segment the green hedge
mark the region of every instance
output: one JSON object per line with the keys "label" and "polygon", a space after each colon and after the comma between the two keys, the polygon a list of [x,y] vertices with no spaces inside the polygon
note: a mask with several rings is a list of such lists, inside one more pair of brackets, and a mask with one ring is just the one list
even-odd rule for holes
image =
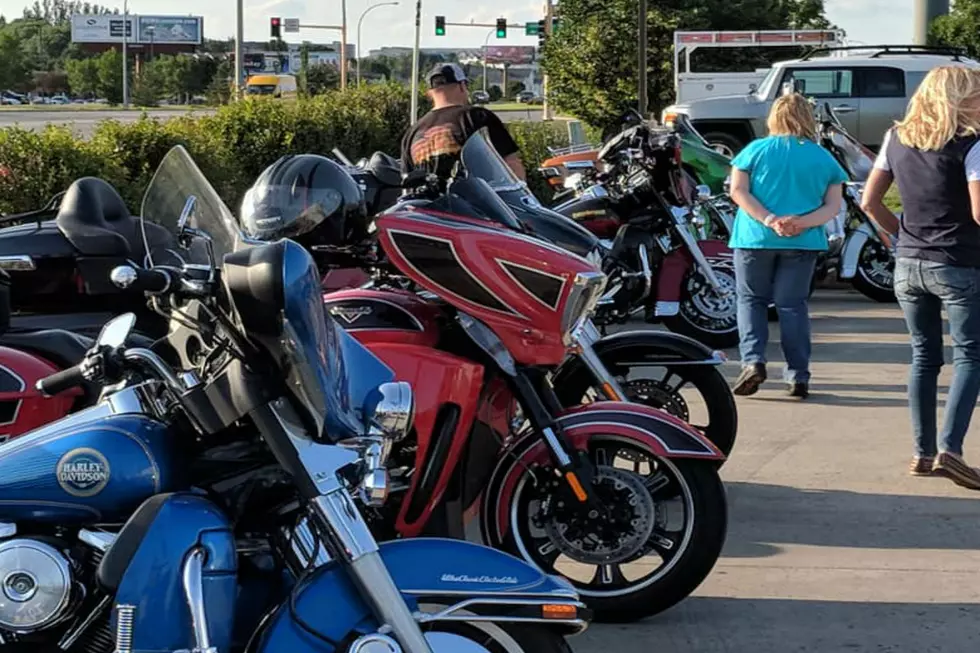
{"label": "green hedge", "polygon": [[[38,208],[80,176],[100,176],[117,187],[134,213],[139,209],[142,194],[158,164],[173,145],[184,145],[231,208],[235,211],[246,190],[265,167],[284,154],[317,153],[328,155],[335,146],[354,159],[382,150],[397,156],[401,137],[408,125],[410,94],[402,85],[370,85],[295,102],[251,99],[220,108],[214,115],[180,117],[162,121],[145,116],[131,124],[111,120],[100,124],[89,140],[77,138],[67,127],[53,126],[37,133],[13,127],[0,130],[0,213],[14,213]],[[532,187],[545,200],[548,192],[534,171],[547,154],[547,146],[564,145],[567,141],[563,123],[510,123],[510,128],[521,149]]]}

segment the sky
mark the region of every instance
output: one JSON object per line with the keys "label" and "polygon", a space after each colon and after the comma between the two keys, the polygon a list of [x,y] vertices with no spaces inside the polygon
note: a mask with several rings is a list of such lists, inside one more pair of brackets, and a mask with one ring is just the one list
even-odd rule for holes
{"label": "sky", "polygon": [[[434,16],[444,14],[449,22],[472,22],[494,23],[497,17],[505,17],[512,23],[534,22],[543,16],[543,0],[423,0],[422,47],[481,47],[489,30],[449,26],[445,37],[434,36]],[[824,0],[830,20],[847,31],[848,38],[868,44],[909,43],[912,37],[912,0]],[[247,40],[267,40],[269,36],[269,17],[274,16],[299,18],[305,24],[340,24],[342,0],[245,0],[245,31]],[[205,35],[210,38],[224,38],[234,35],[236,0],[129,0],[131,13],[147,15],[203,15]],[[400,0],[398,6],[386,6],[373,11],[364,19],[362,31],[362,52],[385,45],[411,45],[414,38],[414,17],[416,0]],[[357,21],[364,9],[383,0],[347,0],[349,42],[355,42]],[[288,41],[308,40],[326,42],[339,39],[339,32],[310,30],[297,34],[284,35]],[[0,13],[9,17],[19,17],[29,0],[0,0]],[[523,31],[513,30],[505,42],[491,36],[491,44],[534,45],[538,38],[524,36]],[[122,0],[94,0],[102,5],[122,7]]]}

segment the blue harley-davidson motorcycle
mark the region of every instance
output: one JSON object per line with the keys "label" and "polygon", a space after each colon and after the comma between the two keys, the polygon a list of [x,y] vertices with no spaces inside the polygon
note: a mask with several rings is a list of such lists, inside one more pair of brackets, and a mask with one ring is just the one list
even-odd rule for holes
{"label": "blue harley-davidson motorcycle", "polygon": [[566,653],[565,635],[583,631],[589,615],[569,585],[503,553],[460,541],[415,539],[377,545],[356,505],[381,506],[389,491],[385,464],[392,445],[411,429],[412,389],[393,381],[389,370],[324,315],[316,268],[308,252],[289,240],[259,245],[244,242],[229,212],[182,147],[167,155],[146,194],[143,228],[150,252],[144,264],[113,269],[113,284],[146,292],[154,309],[171,319],[169,335],[150,350],[123,346],[135,320],[128,314],[112,320],[81,364],[41,381],[38,389],[50,396],[88,380],[108,384],[99,404],[0,447],[0,649],[28,653],[231,653]]}

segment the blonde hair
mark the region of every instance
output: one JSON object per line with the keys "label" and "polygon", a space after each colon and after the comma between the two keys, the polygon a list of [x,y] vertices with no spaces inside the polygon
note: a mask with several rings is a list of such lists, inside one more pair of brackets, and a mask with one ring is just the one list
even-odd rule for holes
{"label": "blonde hair", "polygon": [[767,125],[770,135],[779,136],[792,136],[815,141],[817,128],[812,107],[806,98],[797,92],[778,97],[775,101],[767,118]]}
{"label": "blonde hair", "polygon": [[911,99],[905,118],[896,124],[896,131],[900,142],[907,147],[923,150],[939,150],[956,137],[980,134],[980,72],[962,66],[944,66],[935,68],[928,73]]}

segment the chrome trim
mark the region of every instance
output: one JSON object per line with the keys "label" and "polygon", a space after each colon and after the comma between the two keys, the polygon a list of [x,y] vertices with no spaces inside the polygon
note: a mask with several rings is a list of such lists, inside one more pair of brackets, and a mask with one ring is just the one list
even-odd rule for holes
{"label": "chrome trim", "polygon": [[[579,356],[598,382],[603,394],[611,401],[630,401],[615,377],[611,374],[590,343],[579,341]],[[613,395],[610,396],[610,389]]]}
{"label": "chrome trim", "polygon": [[[286,529],[286,535],[293,553],[297,559],[298,565],[294,572],[298,575],[310,566],[312,561],[313,566],[319,567],[329,563],[332,559],[323,542],[314,535],[310,521],[308,517],[303,517],[293,530]],[[314,547],[317,548],[314,556]]]}
{"label": "chrome trim", "polygon": [[362,635],[356,640],[346,649],[347,653],[402,653],[401,647],[389,636],[377,633]]}
{"label": "chrome trim", "polygon": [[701,249],[694,237],[687,228],[687,217],[689,212],[687,208],[672,207],[671,212],[673,216],[677,227],[677,231],[700,268],[702,273],[716,292],[723,295],[727,293]]}
{"label": "chrome trim", "polygon": [[512,377],[516,375],[516,362],[504,343],[500,339],[495,332],[478,319],[462,311],[458,311],[456,319],[463,329],[477,345],[493,359],[501,370]]}
{"label": "chrome trim", "polygon": [[182,583],[185,597],[189,608],[195,642],[193,653],[218,653],[218,648],[211,646],[206,615],[203,582],[203,568],[206,555],[203,548],[196,548],[188,554],[183,566]]}
{"label": "chrome trim", "polygon": [[590,317],[603,293],[607,280],[607,275],[597,271],[578,273],[573,280],[568,296],[565,301],[561,323],[561,329],[566,346],[571,344],[573,331],[582,320]]}
{"label": "chrome trim", "polygon": [[11,255],[7,256],[0,256],[0,269],[14,271],[36,271],[36,265],[33,258],[27,255]]}
{"label": "chrome trim", "polygon": [[405,381],[384,383],[378,386],[378,391],[381,395],[381,400],[376,404],[371,420],[389,437],[395,441],[401,441],[409,434],[414,416],[414,395],[410,384]]}
{"label": "chrome trim", "polygon": [[540,431],[550,449],[554,454],[560,467],[567,467],[571,465],[571,459],[568,453],[562,447],[554,431],[551,427],[545,427]]}
{"label": "chrome trim", "polygon": [[183,391],[184,389],[180,381],[171,368],[164,362],[162,358],[152,351],[144,348],[134,348],[125,350],[123,354],[124,359],[128,362],[139,363],[150,369],[173,390],[179,393]]}
{"label": "chrome trim", "polygon": [[117,537],[117,534],[110,533],[103,531],[94,531],[86,529],[79,530],[78,538],[80,541],[104,553],[109,549]]}
{"label": "chrome trim", "polygon": [[596,167],[595,162],[591,161],[568,161],[563,163],[564,167],[569,171],[576,170],[582,170],[595,169]]}
{"label": "chrome trim", "polygon": [[110,282],[119,289],[128,289],[137,281],[138,275],[135,269],[129,265],[121,265],[112,269],[110,273]]}
{"label": "chrome trim", "polygon": [[0,538],[4,538],[11,537],[17,534],[17,525],[13,523],[0,522]]}
{"label": "chrome trim", "polygon": [[574,607],[576,611],[585,610],[586,606],[579,601],[505,598],[469,598],[434,613],[418,612],[417,620],[421,625],[436,622],[484,622],[507,623],[544,623],[556,625],[568,625],[574,627],[577,635],[587,629],[588,623],[582,619],[551,619],[528,617],[516,617],[468,613],[463,615],[455,615],[454,613],[465,611],[474,606],[529,607],[548,605],[564,605]]}
{"label": "chrome trim", "polygon": [[637,301],[642,301],[648,298],[652,290],[653,276],[649,261],[649,254],[646,245],[640,244],[637,251],[640,261],[641,271],[644,281],[644,289],[641,298]]}
{"label": "chrome trim", "polygon": [[135,616],[136,606],[126,604],[116,605],[117,616],[116,637],[116,648],[114,653],[133,653],[133,624]]}
{"label": "chrome trim", "polygon": [[[576,601],[580,596],[567,580],[559,576],[552,577],[570,586],[568,589],[558,589],[540,592],[506,592],[505,596],[509,598],[526,599],[553,599],[557,602]],[[441,589],[399,589],[404,594],[408,594],[419,597],[461,597],[472,598],[474,593],[472,590],[447,590]]]}
{"label": "chrome trim", "polygon": [[328,494],[315,498],[312,503],[315,512],[329,529],[335,553],[343,556],[345,561],[352,564],[364,557],[378,553],[378,545],[362,517],[347,492],[343,490],[336,490]]}

